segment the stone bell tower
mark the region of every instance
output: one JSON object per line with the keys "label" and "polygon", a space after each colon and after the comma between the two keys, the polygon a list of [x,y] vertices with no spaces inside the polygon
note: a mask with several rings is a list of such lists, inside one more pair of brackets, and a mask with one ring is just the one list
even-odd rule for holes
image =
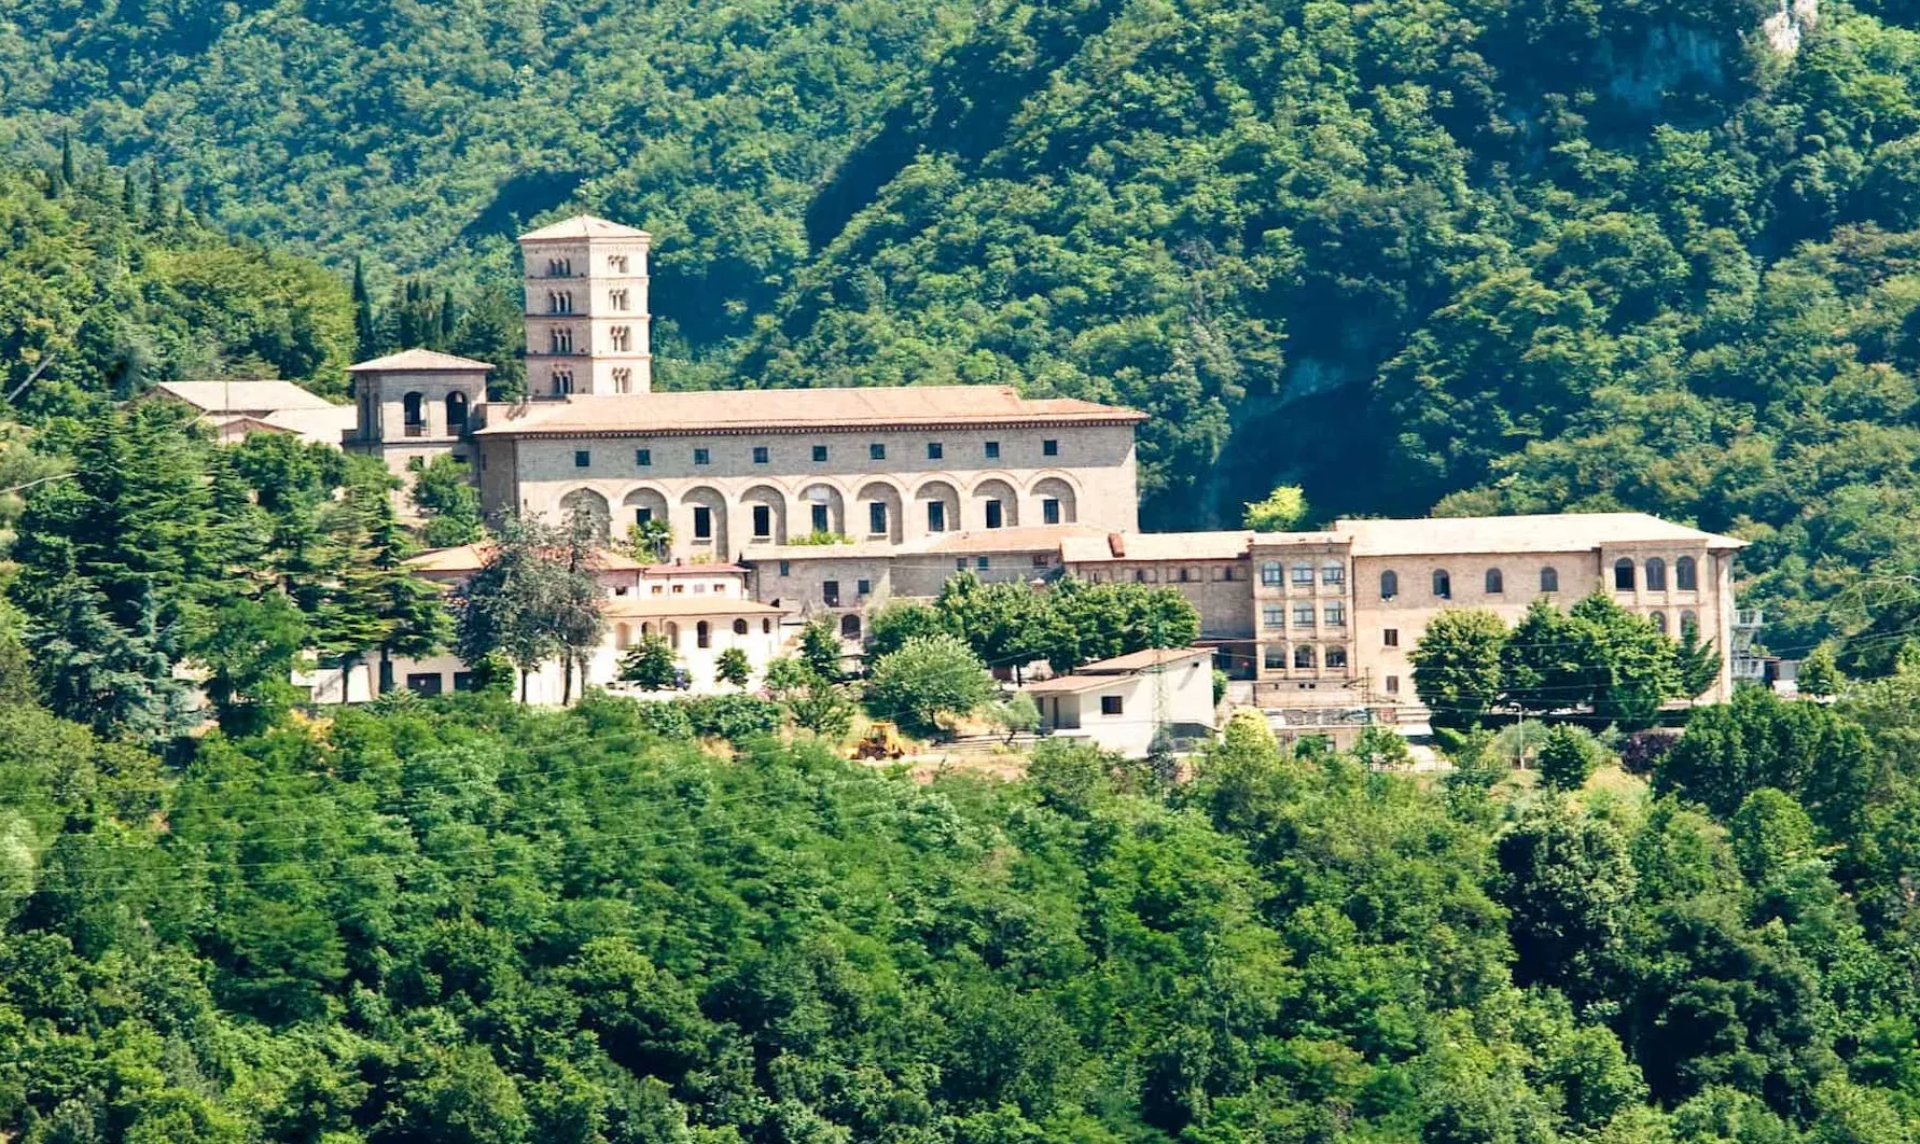
{"label": "stone bell tower", "polygon": [[651,386],[648,292],[649,233],[583,214],[519,236],[524,268],[528,394],[533,399],[563,398],[572,394],[606,395],[649,393]]}

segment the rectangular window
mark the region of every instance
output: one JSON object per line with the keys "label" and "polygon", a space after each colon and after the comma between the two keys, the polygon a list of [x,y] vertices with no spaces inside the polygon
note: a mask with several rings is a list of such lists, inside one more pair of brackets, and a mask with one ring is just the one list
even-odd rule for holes
{"label": "rectangular window", "polygon": [[470,672],[456,672],[453,676],[453,689],[457,692],[471,692],[477,690],[478,680],[476,673]]}
{"label": "rectangular window", "polygon": [[1291,582],[1297,586],[1312,586],[1314,579],[1312,565],[1302,563],[1294,565],[1291,571]]}
{"label": "rectangular window", "polygon": [[1311,603],[1298,603],[1293,606],[1293,624],[1302,627],[1313,627],[1315,621],[1314,608]]}
{"label": "rectangular window", "polygon": [[763,504],[757,504],[752,507],[752,516],[753,533],[756,539],[765,539],[771,537],[771,507]]}
{"label": "rectangular window", "polygon": [[812,447],[812,460],[816,463],[825,463],[828,459],[828,447],[824,445],[816,445]]}
{"label": "rectangular window", "polygon": [[770,460],[770,452],[768,447],[764,446],[758,446],[753,448],[752,453],[752,459],[754,464],[768,464]]}
{"label": "rectangular window", "polygon": [[967,567],[966,558],[962,557],[956,559],[955,564],[956,570],[964,571]]}
{"label": "rectangular window", "polygon": [[991,499],[985,502],[985,513],[986,527],[990,529],[997,529],[1003,526],[1003,511],[1001,501]]}
{"label": "rectangular window", "polygon": [[1261,570],[1261,582],[1263,586],[1275,587],[1282,584],[1282,565],[1276,561],[1268,561],[1263,563]]}
{"label": "rectangular window", "polygon": [[779,562],[778,567],[778,573],[781,578],[789,577],[791,573],[790,562],[784,560]]}
{"label": "rectangular window", "polygon": [[1060,501],[1055,498],[1044,498],[1042,502],[1042,516],[1044,524],[1055,525],[1061,523],[1061,510]]}
{"label": "rectangular window", "polygon": [[1399,647],[1398,629],[1383,629],[1382,636],[1384,647]]}
{"label": "rectangular window", "polygon": [[430,697],[442,694],[443,684],[443,676],[439,673],[418,673],[406,675],[406,688],[415,694],[424,697]]}
{"label": "rectangular window", "polygon": [[871,581],[866,579],[857,580],[857,587],[856,591],[858,596],[866,596],[871,594]]}
{"label": "rectangular window", "polygon": [[1335,646],[1326,649],[1324,665],[1328,668],[1339,668],[1343,669],[1347,667],[1347,653],[1345,647]]}
{"label": "rectangular window", "polygon": [[577,468],[587,468],[590,464],[590,451],[586,450],[576,450],[574,453],[574,466]]}
{"label": "rectangular window", "polygon": [[1280,628],[1284,626],[1284,610],[1282,606],[1277,604],[1268,604],[1263,607],[1263,626],[1270,628]]}
{"label": "rectangular window", "polygon": [[712,540],[712,509],[707,506],[695,506],[693,510],[693,535],[696,540]]}
{"label": "rectangular window", "polygon": [[869,504],[870,519],[869,524],[871,533],[877,535],[888,533],[888,521],[887,506],[884,502],[876,501]]}
{"label": "rectangular window", "polygon": [[1322,583],[1328,585],[1338,585],[1344,583],[1344,565],[1333,563],[1329,563],[1322,568]]}
{"label": "rectangular window", "polygon": [[1286,666],[1286,653],[1283,645],[1265,645],[1263,659],[1264,667],[1269,670],[1284,670]]}
{"label": "rectangular window", "polygon": [[943,459],[943,444],[939,442],[928,442],[926,447],[927,457],[930,460],[939,460]]}
{"label": "rectangular window", "polygon": [[1123,700],[1121,696],[1101,696],[1101,712],[1103,716],[1120,716],[1123,712]]}
{"label": "rectangular window", "polygon": [[984,571],[990,569],[990,558],[987,556],[980,556],[976,558],[975,566],[979,570]]}
{"label": "rectangular window", "polygon": [[641,448],[635,450],[635,463],[637,467],[650,467],[651,461],[650,449]]}
{"label": "rectangular window", "polygon": [[1399,678],[1397,675],[1388,675],[1385,679],[1385,689],[1388,694],[1398,694],[1400,689]]}
{"label": "rectangular window", "polygon": [[648,507],[636,507],[634,511],[636,525],[646,525],[652,518],[652,510]]}
{"label": "rectangular window", "polygon": [[1058,456],[1059,452],[1059,442],[1055,439],[1046,439],[1042,441],[1043,449],[1043,455],[1050,457]]}
{"label": "rectangular window", "polygon": [[1324,618],[1327,625],[1332,626],[1343,626],[1345,622],[1344,604],[1340,602],[1330,602],[1325,605]]}
{"label": "rectangular window", "polygon": [[927,502],[928,531],[936,533],[946,531],[945,501],[935,500]]}
{"label": "rectangular window", "polygon": [[884,460],[886,457],[886,446],[882,443],[871,443],[869,447],[870,460]]}
{"label": "rectangular window", "polygon": [[702,466],[710,464],[710,451],[706,448],[695,448],[693,451],[693,464]]}
{"label": "rectangular window", "polygon": [[831,531],[829,507],[825,504],[816,503],[811,506],[811,530],[815,533],[826,533]]}
{"label": "rectangular window", "polygon": [[822,583],[822,599],[829,606],[838,606],[840,602],[839,583],[835,580],[827,580]]}
{"label": "rectangular window", "polygon": [[1000,456],[1000,444],[996,441],[989,441],[985,443],[985,457],[988,459],[998,459]]}

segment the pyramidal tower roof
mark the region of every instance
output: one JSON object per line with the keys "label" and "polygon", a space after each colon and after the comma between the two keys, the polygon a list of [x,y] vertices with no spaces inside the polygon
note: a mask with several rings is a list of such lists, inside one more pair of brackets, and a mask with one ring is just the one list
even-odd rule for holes
{"label": "pyramidal tower roof", "polygon": [[586,214],[581,214],[519,235],[518,242],[531,242],[555,240],[605,239],[651,239],[647,232]]}
{"label": "pyramidal tower roof", "polygon": [[418,372],[492,370],[493,366],[488,363],[425,349],[413,348],[349,366],[349,372],[414,371]]}

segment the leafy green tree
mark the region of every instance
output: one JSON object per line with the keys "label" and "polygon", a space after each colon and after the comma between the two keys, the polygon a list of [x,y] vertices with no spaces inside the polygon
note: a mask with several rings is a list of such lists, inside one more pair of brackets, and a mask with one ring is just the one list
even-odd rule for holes
{"label": "leafy green tree", "polygon": [[1511,630],[1501,651],[1503,690],[1507,701],[1526,712],[1542,715],[1580,703],[1588,691],[1587,665],[1582,658],[1585,650],[1578,624],[1546,598],[1535,599],[1519,623]]}
{"label": "leafy green tree", "polygon": [[1508,912],[1507,925],[1515,954],[1514,973],[1517,983],[1553,985],[1583,1006],[1608,996],[1629,957],[1636,877],[1627,842],[1611,823],[1553,800],[1534,806],[1500,837],[1496,850],[1499,872],[1497,896]]}
{"label": "leafy green tree", "polygon": [[874,718],[894,720],[910,734],[929,735],[940,733],[948,721],[969,715],[992,695],[992,681],[978,657],[956,637],[940,634],[914,638],[876,663],[867,684],[865,704]]}
{"label": "leafy green tree", "polygon": [[734,686],[744,688],[749,681],[751,669],[745,652],[737,647],[731,647],[724,650],[716,660],[715,671],[716,679]]}
{"label": "leafy green tree", "polygon": [[348,671],[372,652],[379,656],[374,692],[383,695],[393,689],[392,657],[418,658],[433,654],[448,640],[450,619],[437,587],[413,575],[406,562],[411,547],[391,505],[391,480],[382,472],[348,486],[343,498],[326,516],[324,525],[331,536],[328,549],[338,560],[315,626],[319,646],[341,657]]}
{"label": "leafy green tree", "polygon": [[588,659],[602,641],[607,627],[603,607],[604,593],[595,573],[601,565],[601,551],[604,538],[603,527],[584,506],[573,513],[556,539],[562,543],[559,555],[563,563],[554,595],[549,604],[549,620],[561,653],[563,675],[562,706],[571,702],[573,681],[577,670],[584,692]]}
{"label": "leafy green tree", "polygon": [[521,701],[526,701],[530,673],[563,650],[553,619],[566,590],[564,567],[548,558],[556,543],[552,530],[539,522],[511,516],[503,520],[483,567],[458,588],[453,597],[456,649],[463,660],[473,664],[496,652],[507,656],[520,674]]}
{"label": "leafy green tree", "polygon": [[823,616],[808,622],[802,629],[799,650],[799,660],[816,676],[829,682],[840,679],[841,646],[831,619]]}
{"label": "leafy green tree", "polygon": [[1824,644],[1811,651],[1801,662],[1796,676],[1799,692],[1815,698],[1831,697],[1839,691],[1843,681],[1835,656],[1831,648]]}
{"label": "leafy green tree", "polygon": [[678,662],[673,648],[664,637],[650,633],[642,635],[621,658],[619,677],[622,681],[633,683],[647,690],[660,690],[674,687],[678,681]]}
{"label": "leafy green tree", "polygon": [[240,594],[209,612],[206,632],[195,640],[195,656],[209,671],[204,687],[222,730],[231,735],[257,734],[281,721],[297,698],[289,676],[306,641],[308,626],[298,608],[282,593],[274,589],[256,599]]}
{"label": "leafy green tree", "polygon": [[1675,645],[1676,698],[1696,699],[1716,685],[1719,681],[1723,663],[1721,656],[1713,649],[1712,642],[1703,640],[1697,626],[1688,625]]}
{"label": "leafy green tree", "polygon": [[1535,763],[1541,780],[1549,788],[1560,791],[1577,791],[1583,787],[1598,765],[1601,750],[1589,732],[1572,724],[1555,724],[1549,729],[1545,740],[1539,748]]}
{"label": "leafy green tree", "polygon": [[875,660],[899,648],[909,639],[951,631],[940,611],[929,605],[915,601],[893,601],[875,610],[868,617],[866,636],[866,654],[869,660]]}
{"label": "leafy green tree", "polygon": [[1304,491],[1297,485],[1276,486],[1264,500],[1246,504],[1242,522],[1243,527],[1258,532],[1285,532],[1298,530],[1306,519],[1308,507]]}
{"label": "leafy green tree", "polygon": [[54,713],[86,726],[104,738],[120,734],[139,740],[159,740],[185,727],[187,700],[185,685],[175,678],[151,604],[141,610],[134,625],[124,627],[109,618],[111,603],[77,581],[66,589],[55,594],[56,604],[28,624],[28,644],[39,679],[41,701]]}
{"label": "leafy green tree", "polygon": [[1435,727],[1464,728],[1476,726],[1502,693],[1502,649],[1508,635],[1504,623],[1491,612],[1481,609],[1446,609],[1434,616],[1409,656],[1416,693],[1431,712],[1431,721]]}
{"label": "leafy green tree", "polygon": [[645,522],[629,525],[626,537],[627,552],[633,559],[646,563],[661,563],[666,561],[671,550],[673,534],[670,523],[663,518],[653,517]]}
{"label": "leafy green tree", "polygon": [[483,532],[479,493],[470,480],[469,467],[449,454],[440,454],[433,458],[416,474],[410,497],[425,518],[422,533],[423,542],[432,549],[473,543],[481,539]]}

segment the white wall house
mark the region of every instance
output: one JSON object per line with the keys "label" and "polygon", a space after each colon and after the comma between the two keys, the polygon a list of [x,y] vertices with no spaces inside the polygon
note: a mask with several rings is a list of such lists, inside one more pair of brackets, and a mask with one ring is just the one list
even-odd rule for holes
{"label": "white wall house", "polygon": [[1212,653],[1208,648],[1151,649],[1088,664],[1067,675],[1028,684],[1023,689],[1040,706],[1043,733],[1084,740],[1103,749],[1134,757],[1146,756],[1162,727],[1176,740],[1211,736],[1214,725]]}

